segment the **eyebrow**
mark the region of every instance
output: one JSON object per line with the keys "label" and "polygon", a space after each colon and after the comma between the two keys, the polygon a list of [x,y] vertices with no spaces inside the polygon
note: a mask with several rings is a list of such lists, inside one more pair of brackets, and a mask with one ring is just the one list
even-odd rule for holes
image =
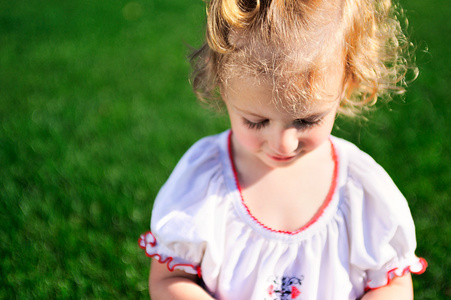
{"label": "eyebrow", "polygon": [[330,113],[334,108],[332,108],[328,110],[323,112],[317,113],[316,113],[300,118],[297,119],[315,119],[313,120],[319,119]]}
{"label": "eyebrow", "polygon": [[[332,108],[327,110],[323,112],[315,113],[301,117],[294,117],[295,120],[314,120],[319,119],[323,117],[329,113],[335,108],[333,106]],[[259,118],[263,119],[267,119],[267,118],[257,114],[241,109],[233,105],[234,108],[242,113],[253,116]]]}
{"label": "eyebrow", "polygon": [[265,119],[265,117],[263,117],[260,115],[250,112],[247,111],[239,108],[235,106],[234,107],[235,109],[242,113],[253,116],[259,118],[261,118]]}

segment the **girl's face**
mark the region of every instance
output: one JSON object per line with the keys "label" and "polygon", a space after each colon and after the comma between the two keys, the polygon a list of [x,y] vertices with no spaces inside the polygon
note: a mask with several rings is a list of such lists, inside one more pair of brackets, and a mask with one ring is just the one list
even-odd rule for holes
{"label": "girl's face", "polygon": [[231,79],[227,86],[223,88],[223,97],[227,107],[233,133],[234,149],[236,155],[242,158],[253,159],[271,169],[289,166],[307,154],[316,150],[327,141],[332,130],[341,93],[343,71],[331,75],[328,79],[323,90],[327,96],[325,102],[321,100],[310,106],[308,110],[302,111],[295,115],[277,107],[272,98],[272,85],[259,83],[251,77],[247,78]]}

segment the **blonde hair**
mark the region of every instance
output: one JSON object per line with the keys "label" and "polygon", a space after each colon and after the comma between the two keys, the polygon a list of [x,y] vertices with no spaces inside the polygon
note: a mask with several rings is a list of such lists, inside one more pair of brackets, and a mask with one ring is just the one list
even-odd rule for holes
{"label": "blonde hair", "polygon": [[209,0],[207,4],[207,22],[206,43],[190,57],[193,67],[192,86],[200,100],[218,105],[221,101],[219,90],[230,78],[249,75],[259,78],[265,78],[273,84],[275,95],[292,109],[306,105],[321,97],[320,84],[327,72],[331,62],[343,61],[344,75],[340,112],[350,115],[376,103],[378,97],[395,93],[404,93],[406,82],[406,74],[410,68],[416,78],[417,70],[408,54],[410,44],[402,30],[401,21],[405,19],[400,8],[388,0]]}

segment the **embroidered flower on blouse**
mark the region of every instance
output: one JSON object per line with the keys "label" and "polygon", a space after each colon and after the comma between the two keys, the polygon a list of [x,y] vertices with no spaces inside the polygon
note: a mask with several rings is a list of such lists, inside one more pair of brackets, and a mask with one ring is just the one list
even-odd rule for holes
{"label": "embroidered flower on blouse", "polygon": [[300,299],[301,291],[301,287],[303,276],[299,278],[295,277],[290,277],[286,276],[280,277],[274,276],[268,279],[269,285],[267,289],[267,297],[265,297],[265,300],[283,300],[296,299]]}

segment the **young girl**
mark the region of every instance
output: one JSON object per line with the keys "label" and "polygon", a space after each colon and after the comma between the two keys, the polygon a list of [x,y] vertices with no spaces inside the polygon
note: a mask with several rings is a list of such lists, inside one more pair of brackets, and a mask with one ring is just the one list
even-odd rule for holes
{"label": "young girl", "polygon": [[193,85],[201,99],[224,104],[230,117],[231,131],[199,140],[183,157],[159,193],[154,205],[150,232],[141,235],[140,245],[153,260],[149,282],[152,299],[411,299],[413,295],[410,273],[423,273],[427,263],[414,254],[416,246],[414,226],[407,202],[388,175],[375,161],[352,144],[330,135],[337,113],[353,114],[359,108],[374,104],[378,96],[393,90],[398,92],[408,66],[402,54],[404,37],[390,0],[210,0],[208,4],[207,43],[193,55],[195,66]]}

